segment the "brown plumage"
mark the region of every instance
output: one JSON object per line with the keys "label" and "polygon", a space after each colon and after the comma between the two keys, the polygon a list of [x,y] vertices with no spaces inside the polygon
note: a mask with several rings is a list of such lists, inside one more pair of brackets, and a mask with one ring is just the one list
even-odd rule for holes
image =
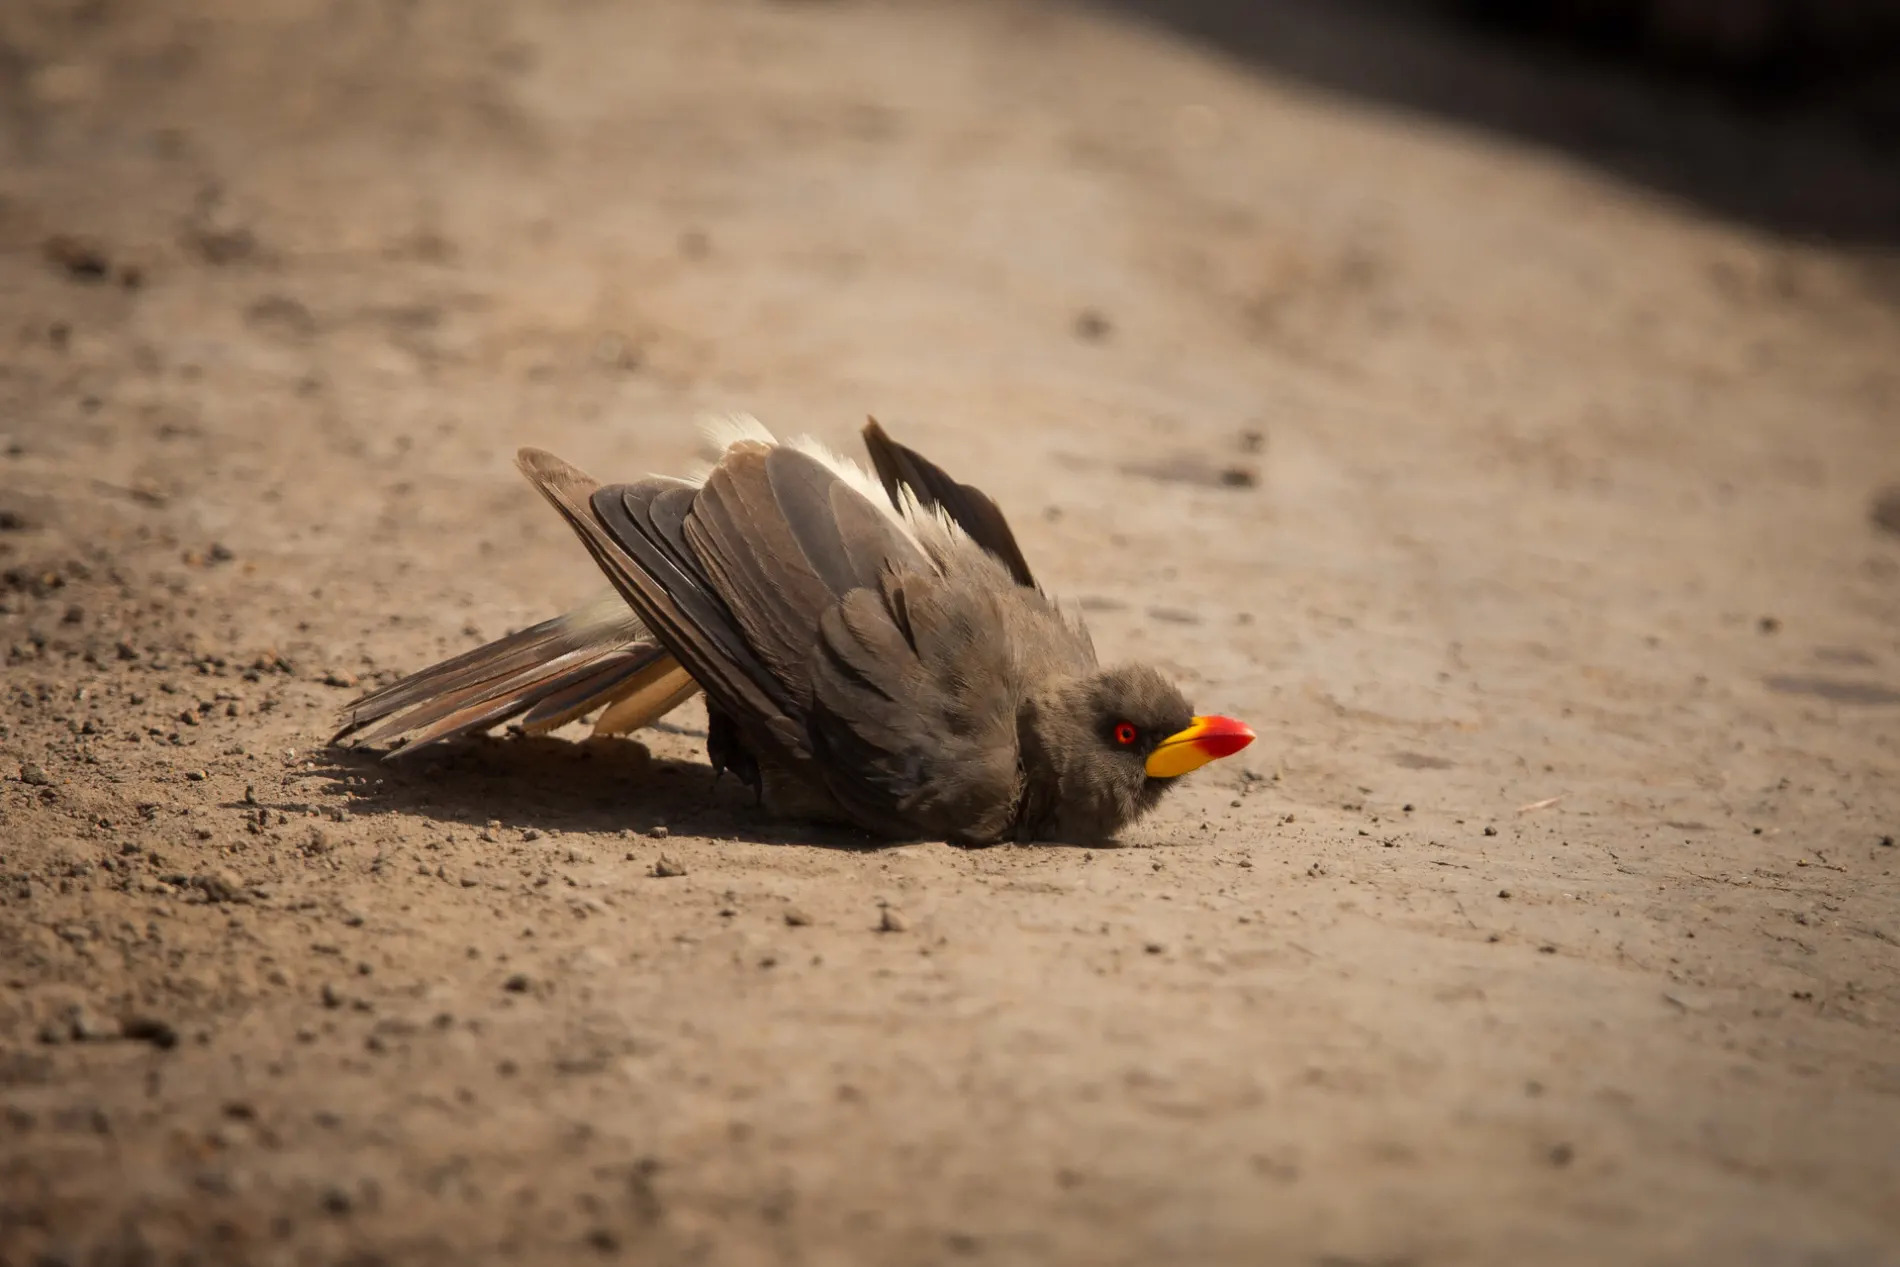
{"label": "brown plumage", "polygon": [[1103,840],[1152,807],[1181,774],[1250,743],[1251,731],[1222,717],[1195,717],[1179,691],[1148,666],[1100,667],[1087,631],[1042,593],[995,502],[894,441],[873,421],[864,433],[882,489],[861,468],[810,443],[780,444],[747,419],[731,425],[722,456],[701,481],[655,478],[604,487],[547,452],[523,449],[518,465],[574,530],[614,586],[618,596],[475,649],[355,702],[338,737],[374,742],[408,736],[410,749],[520,717],[528,730],[548,729],[605,707],[595,730],[616,733],[648,724],[703,689],[709,716],[708,754],[717,769],[735,771],[778,811],[853,824],[891,838]]}

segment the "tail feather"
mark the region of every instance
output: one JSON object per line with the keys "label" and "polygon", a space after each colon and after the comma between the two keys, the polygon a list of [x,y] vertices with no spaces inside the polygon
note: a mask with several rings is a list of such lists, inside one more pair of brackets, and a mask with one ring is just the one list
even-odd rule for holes
{"label": "tail feather", "polygon": [[[646,725],[691,696],[697,688],[672,657],[655,642],[617,594],[494,641],[418,672],[352,703],[332,743],[374,744],[406,737],[404,752],[492,727],[523,713],[532,733],[544,733],[598,708],[641,699],[635,725]],[[655,695],[653,683],[666,681],[668,689]]]}
{"label": "tail feather", "polygon": [[651,725],[699,692],[699,686],[684,668],[673,661],[665,673],[653,673],[643,684],[632,687],[595,720],[594,730],[595,735],[614,735],[627,733]]}
{"label": "tail feather", "polygon": [[[382,733],[372,732],[372,737],[362,742],[373,742],[405,735],[406,741],[398,751],[403,754],[413,753],[428,745],[487,730],[515,716],[532,703],[534,691],[530,688],[498,695],[480,695],[446,712],[418,728],[408,724],[408,719],[404,718],[401,725],[388,728]],[[556,681],[564,681],[568,675],[561,675]]]}
{"label": "tail feather", "polygon": [[440,662],[353,702],[345,711],[345,728],[338,734],[341,738],[375,721],[451,691],[457,691],[529,668],[578,649],[607,647],[648,640],[644,627],[617,594],[608,593],[579,609],[545,621]]}
{"label": "tail feather", "polygon": [[[684,681],[689,696],[696,685],[672,657],[656,646],[645,646],[617,661],[569,675],[566,685],[555,685],[542,694],[520,721],[523,730],[531,734],[547,733],[605,706],[616,708],[626,704],[654,700],[653,685],[662,681],[670,688],[677,686],[676,678]],[[659,714],[653,714],[628,730],[657,720]],[[596,733],[606,733],[596,724]]]}
{"label": "tail feather", "polygon": [[[565,701],[564,714],[578,701],[584,712],[612,697],[626,678],[655,660],[671,660],[661,647],[646,644],[630,648],[573,653],[502,679],[438,697],[415,710],[392,719],[365,733],[360,742],[376,743],[408,735],[408,748],[490,727],[536,708],[552,696]],[[544,715],[538,734],[581,714],[572,712],[569,717],[549,718]]]}

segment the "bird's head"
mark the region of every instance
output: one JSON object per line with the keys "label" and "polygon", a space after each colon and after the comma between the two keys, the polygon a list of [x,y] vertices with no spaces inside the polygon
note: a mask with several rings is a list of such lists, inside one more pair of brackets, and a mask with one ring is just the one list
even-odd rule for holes
{"label": "bird's head", "polygon": [[1155,670],[1143,664],[1112,667],[1059,683],[1029,702],[1021,729],[1022,758],[1032,801],[1029,826],[1041,837],[1081,842],[1105,840],[1152,808],[1180,777],[1213,760],[1234,754],[1256,737],[1246,725],[1225,717],[1195,715],[1179,690]]}

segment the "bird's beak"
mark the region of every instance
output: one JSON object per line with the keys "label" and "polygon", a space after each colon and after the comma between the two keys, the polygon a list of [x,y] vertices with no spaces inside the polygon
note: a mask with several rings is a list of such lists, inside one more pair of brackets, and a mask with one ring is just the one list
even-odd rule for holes
{"label": "bird's beak", "polygon": [[1188,727],[1164,739],[1148,756],[1145,765],[1147,775],[1156,778],[1178,777],[1194,770],[1213,760],[1232,755],[1254,741],[1255,733],[1243,723],[1222,716],[1195,716]]}

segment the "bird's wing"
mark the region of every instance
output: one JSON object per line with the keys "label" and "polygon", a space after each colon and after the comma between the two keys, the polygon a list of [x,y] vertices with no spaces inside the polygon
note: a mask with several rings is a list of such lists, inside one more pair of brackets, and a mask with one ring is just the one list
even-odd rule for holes
{"label": "bird's wing", "polygon": [[682,528],[687,545],[764,664],[791,701],[791,710],[801,717],[810,704],[810,666],[822,616],[855,590],[876,587],[887,572],[929,571],[931,564],[904,530],[834,470],[806,453],[788,447],[745,443],[732,446],[699,489]]}
{"label": "bird's wing", "polygon": [[961,483],[917,452],[892,440],[874,418],[863,429],[863,437],[878,476],[893,503],[903,508],[903,490],[908,490],[922,508],[941,510],[975,542],[1001,561],[1018,585],[1035,588],[1036,582],[1002,511],[990,497],[971,485]]}
{"label": "bird's wing", "polygon": [[700,488],[684,525],[685,540],[757,651],[793,700],[792,711],[802,722],[817,776],[852,817],[894,834],[989,842],[1009,833],[1019,791],[1017,715],[1021,692],[1017,639],[1053,632],[1067,649],[1069,635],[1038,591],[1021,589],[1006,563],[984,544],[960,534],[930,554],[852,480],[800,449],[742,442],[731,447]]}
{"label": "bird's wing", "polygon": [[[1017,709],[1020,697],[1017,663],[1007,640],[995,590],[916,572],[888,575],[877,589],[857,589],[824,615],[812,673],[813,698],[808,727],[817,764],[834,798],[860,818],[902,833],[986,844],[1006,836],[1014,819],[1019,790]],[[994,563],[987,584],[1008,590],[1010,577]]]}
{"label": "bird's wing", "polygon": [[827,788],[856,820],[895,835],[990,841],[1005,835],[1013,818],[1017,788],[1015,663],[999,602],[1043,602],[1015,586],[1004,565],[969,541],[957,548],[947,577],[898,522],[824,462],[796,449],[743,440],[732,445],[700,486],[658,479],[603,488],[549,454],[524,449],[520,466],[568,521],[648,628],[759,750]]}
{"label": "bird's wing", "polygon": [[660,478],[604,487],[549,452],[523,448],[516,459],[521,470],[571,526],[601,568],[645,624],[718,708],[737,720],[755,743],[790,766],[809,758],[802,732],[787,713],[792,701],[747,643],[740,627],[685,540],[682,529],[699,491],[691,483]]}
{"label": "bird's wing", "polygon": [[[863,469],[809,442],[780,447],[754,424],[713,471],[709,497],[697,483],[659,479],[604,488],[552,455],[524,449],[520,467],[577,532],[620,594],[429,667],[349,705],[334,743],[407,739],[404,753],[517,718],[530,733],[545,732],[604,707],[596,733],[621,733],[650,723],[698,691],[700,678],[718,678],[714,701],[736,715],[762,718],[790,738],[810,701],[810,658],[822,613],[854,590],[878,587],[887,568],[910,571],[945,565],[937,544],[926,562],[906,502],[942,512],[976,545],[1002,561],[1018,584],[1034,584],[1004,517],[989,498],[890,438],[872,421],[865,440],[896,515],[883,511]],[[666,635],[649,633],[643,615]]]}

